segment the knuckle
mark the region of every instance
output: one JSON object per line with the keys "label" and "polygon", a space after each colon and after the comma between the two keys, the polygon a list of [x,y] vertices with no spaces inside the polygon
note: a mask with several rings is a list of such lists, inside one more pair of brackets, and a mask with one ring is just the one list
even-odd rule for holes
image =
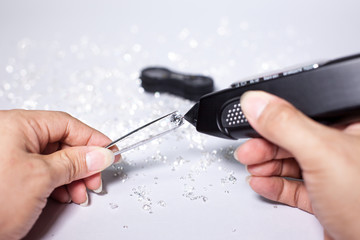
{"label": "knuckle", "polygon": [[284,202],[283,199],[283,197],[285,193],[285,184],[283,179],[281,179],[281,183],[278,193],[276,195],[274,200],[278,202]]}
{"label": "knuckle", "polygon": [[73,118],[69,113],[62,111],[55,111],[55,114],[59,115],[59,119],[60,118],[68,119]]}
{"label": "knuckle", "polygon": [[289,182],[285,182],[288,180],[282,179],[281,180],[281,185],[277,196],[275,201],[281,202],[293,207],[300,207],[302,206],[301,199],[302,189],[302,185],[300,182],[295,184],[295,183],[290,184]]}
{"label": "knuckle", "polygon": [[273,173],[278,176],[283,176],[283,159],[279,160],[274,160],[273,168],[272,173]]}
{"label": "knuckle", "polygon": [[296,206],[296,207],[300,206],[300,202],[301,190],[301,186],[300,184],[296,184],[294,191],[292,203],[292,206]]}
{"label": "knuckle", "polygon": [[296,117],[296,110],[291,106],[287,104],[275,104],[265,109],[264,113],[260,116],[259,120],[262,124],[263,125],[267,127],[278,126],[282,126],[287,123],[292,121],[293,118]]}
{"label": "knuckle", "polygon": [[84,167],[80,162],[82,161],[76,161],[76,159],[80,159],[81,156],[70,156],[69,152],[63,151],[59,154],[61,154],[60,158],[65,166],[65,171],[67,184],[77,179]]}
{"label": "knuckle", "polygon": [[301,208],[303,205],[301,201],[302,188],[302,184],[300,182],[295,184],[294,183],[290,186],[288,182],[285,182],[288,180],[282,179],[281,180],[281,185],[278,193],[275,199],[275,201],[279,202],[284,203],[290,206],[295,207]]}

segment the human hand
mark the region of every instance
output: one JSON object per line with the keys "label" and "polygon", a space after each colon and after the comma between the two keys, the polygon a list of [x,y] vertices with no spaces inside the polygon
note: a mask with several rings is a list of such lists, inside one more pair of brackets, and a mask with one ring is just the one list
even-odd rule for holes
{"label": "human hand", "polygon": [[[244,93],[241,99],[242,109],[251,125],[264,139],[251,139],[238,148],[235,152],[235,158],[246,165],[251,176],[248,180],[249,184],[254,191],[266,198],[299,208],[314,214],[323,226],[325,230],[326,237],[331,237],[337,239],[358,239],[360,235],[360,230],[358,221],[360,212],[360,187],[360,158],[360,123],[355,123],[340,129],[331,128],[320,124],[307,117],[284,100],[270,94],[258,91]],[[303,181],[293,180],[288,178],[303,179]]]}
{"label": "human hand", "polygon": [[86,188],[99,192],[103,189],[100,172],[114,162],[114,155],[111,150],[96,146],[106,146],[111,141],[106,136],[65,113],[59,112],[15,110],[9,111],[0,111],[0,194],[0,239],[18,239],[23,237],[31,228],[39,216],[50,195],[62,203],[73,201],[78,204],[88,204],[88,197]]}

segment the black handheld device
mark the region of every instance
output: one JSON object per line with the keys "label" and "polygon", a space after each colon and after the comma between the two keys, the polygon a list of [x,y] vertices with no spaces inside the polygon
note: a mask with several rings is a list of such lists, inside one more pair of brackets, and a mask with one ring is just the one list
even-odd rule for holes
{"label": "black handheld device", "polygon": [[315,120],[328,125],[346,121],[353,121],[360,118],[360,54],[350,56],[321,63],[316,63],[278,73],[273,74],[233,84],[230,88],[226,89],[203,96],[184,116],[186,120],[196,127],[197,131],[218,137],[230,139],[236,139],[259,136],[249,124],[241,109],[240,102],[240,98],[243,93],[250,90],[262,90],[278,96],[288,101],[305,114]]}

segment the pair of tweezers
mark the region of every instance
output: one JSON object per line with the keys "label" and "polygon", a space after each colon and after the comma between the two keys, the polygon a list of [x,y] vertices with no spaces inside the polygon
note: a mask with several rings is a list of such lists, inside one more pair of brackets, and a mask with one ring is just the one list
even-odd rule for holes
{"label": "pair of tweezers", "polygon": [[173,131],[179,127],[183,124],[183,116],[176,111],[165,115],[140,127],[115,140],[104,148],[110,148],[115,145],[121,142],[125,141],[136,134],[140,133],[145,129],[149,128],[160,123],[160,122],[164,121],[168,128],[164,128],[158,127],[155,133],[145,135],[141,140],[137,140],[136,142],[125,144],[126,145],[118,150],[119,151],[113,152],[115,156],[135,148],[140,146],[162,136]]}

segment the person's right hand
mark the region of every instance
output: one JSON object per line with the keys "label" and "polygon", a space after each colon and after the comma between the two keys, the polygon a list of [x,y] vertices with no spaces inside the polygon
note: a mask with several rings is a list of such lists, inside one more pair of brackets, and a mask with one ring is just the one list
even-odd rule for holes
{"label": "person's right hand", "polygon": [[[331,237],[337,239],[359,239],[360,233],[359,221],[360,215],[360,123],[354,123],[340,130],[322,125],[310,119],[284,100],[267,93],[258,91],[245,93],[240,100],[243,111],[251,125],[264,139],[252,139],[241,146],[235,151],[235,158],[246,165],[251,176],[248,180],[250,185],[253,190],[266,198],[296,207],[315,214],[318,219],[325,229],[326,237]],[[284,177],[303,179],[304,181],[292,180]]]}

